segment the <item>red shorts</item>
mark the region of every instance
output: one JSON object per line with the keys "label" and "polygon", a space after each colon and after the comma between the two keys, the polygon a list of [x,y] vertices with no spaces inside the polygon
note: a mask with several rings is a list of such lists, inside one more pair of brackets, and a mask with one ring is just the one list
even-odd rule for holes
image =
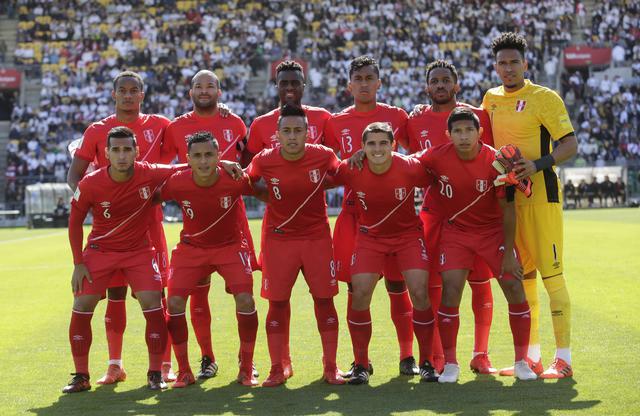
{"label": "red shorts", "polygon": [[[356,241],[356,236],[359,232],[358,230],[357,213],[343,208],[336,220],[333,233],[333,238],[334,256],[338,280],[349,283],[351,282],[351,264]],[[403,278],[397,266],[397,262],[393,261],[386,261],[382,272],[389,280],[396,281],[403,281]]]}
{"label": "red shorts", "polygon": [[299,273],[301,270],[309,288],[310,293],[316,298],[330,298],[338,294],[338,289],[331,237],[328,234],[326,238],[303,240],[287,240],[265,236],[262,251],[262,283],[261,296],[266,299],[276,301],[290,300],[291,292]]}
{"label": "red shorts", "polygon": [[[488,266],[492,272],[492,276],[500,276],[504,251],[504,238],[502,226],[498,226],[493,230],[485,230],[472,232],[464,231],[446,223],[442,228],[442,234],[440,242],[439,261],[439,268],[440,272],[451,270],[462,269],[473,270],[476,258],[481,257]],[[510,279],[516,278],[509,274],[504,274],[501,278]]]}
{"label": "red shorts", "polygon": [[253,293],[253,282],[249,251],[240,243],[214,248],[201,248],[179,242],[172,252],[171,259],[171,264],[167,288],[169,297],[176,296],[187,298],[202,279],[217,271],[223,277],[227,291],[232,294],[247,293]]}
{"label": "red shorts", "polygon": [[[424,210],[420,210],[420,217],[423,224],[424,236],[429,257],[429,286],[432,287],[442,286],[442,280],[440,274],[440,268],[438,262],[439,256],[434,254],[441,252],[439,248],[443,226],[445,221],[440,215],[434,214]],[[493,277],[493,273],[481,256],[475,256],[473,267],[468,276],[468,281],[485,281]]]}
{"label": "red shorts", "polygon": [[[366,273],[383,274],[388,264],[394,264],[397,270],[402,271],[416,269],[428,270],[428,260],[426,248],[421,234],[417,232],[391,237],[373,237],[359,231],[351,264],[351,275]],[[404,277],[400,273],[387,276],[388,280],[402,281]]]}
{"label": "red shorts", "polygon": [[83,261],[91,275],[93,283],[83,280],[83,290],[75,295],[104,295],[114,275],[123,276],[125,284],[131,286],[132,292],[147,291],[162,291],[161,276],[156,262],[154,249],[149,247],[133,251],[121,252],[101,251],[97,249],[87,248],[83,251]]}
{"label": "red shorts", "polygon": [[253,241],[246,213],[246,208],[244,202],[241,197],[239,204],[240,208],[238,211],[238,222],[240,225],[240,229],[242,237],[242,242],[249,252],[252,270],[261,270],[256,255]]}

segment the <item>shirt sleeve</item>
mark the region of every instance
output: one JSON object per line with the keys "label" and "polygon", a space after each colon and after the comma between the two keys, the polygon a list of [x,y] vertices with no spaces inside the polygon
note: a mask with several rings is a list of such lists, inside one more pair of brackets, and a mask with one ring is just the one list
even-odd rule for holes
{"label": "shirt sleeve", "polygon": [[92,203],[92,197],[91,190],[89,186],[87,186],[87,181],[84,177],[79,183],[73,195],[71,202],[71,206],[76,208],[82,212],[87,213],[91,207]]}
{"label": "shirt sleeve", "polygon": [[172,200],[174,199],[173,194],[173,187],[174,179],[172,175],[166,182],[162,187],[160,191],[160,196],[163,201]]}
{"label": "shirt sleeve", "polygon": [[160,164],[149,164],[148,167],[150,170],[153,178],[155,182],[161,183],[165,181],[169,177],[173,174],[184,169],[188,168],[188,164],[178,164],[174,165]]}
{"label": "shirt sleeve", "polygon": [[335,154],[336,153],[330,152],[330,154],[328,154],[328,158],[327,171],[330,175],[334,174],[337,170],[340,164],[340,161]]}
{"label": "shirt sleeve", "polygon": [[176,145],[175,138],[174,127],[171,123],[165,130],[161,150],[161,161],[164,163],[168,163],[172,161],[176,157],[178,153],[178,149]]}
{"label": "shirt sleeve", "polygon": [[548,130],[553,140],[558,140],[574,132],[569,116],[563,101],[555,91],[551,90],[546,90],[541,106],[539,106],[539,111],[538,116],[542,125]]}
{"label": "shirt sleeve", "polygon": [[97,134],[96,129],[92,124],[85,131],[83,135],[81,145],[76,151],[74,156],[80,158],[89,162],[91,162],[96,158],[97,154],[96,138]]}
{"label": "shirt sleeve", "polygon": [[331,182],[335,185],[349,185],[352,174],[348,164],[348,159],[340,163],[337,168],[335,172],[331,177]]}
{"label": "shirt sleeve", "polygon": [[263,150],[264,146],[261,139],[260,123],[260,119],[256,119],[252,124],[249,130],[248,136],[247,147],[248,151],[254,154],[256,154]]}
{"label": "shirt sleeve", "polygon": [[483,143],[493,147],[494,145],[492,130],[490,119],[487,112],[484,110],[482,110],[477,113],[479,117],[480,121],[480,125],[483,129],[483,133],[481,139]]}
{"label": "shirt sleeve", "polygon": [[338,140],[334,132],[333,123],[332,119],[328,119],[325,123],[324,128],[324,144],[332,149],[334,152],[338,153],[340,150],[340,145]]}
{"label": "shirt sleeve", "polygon": [[408,114],[402,109],[398,109],[398,123],[397,132],[395,132],[395,137],[396,142],[406,149],[409,150],[409,141],[407,128],[408,118]]}
{"label": "shirt sleeve", "polygon": [[256,182],[262,177],[261,168],[260,170],[261,155],[257,154],[245,170],[245,171],[252,182]]}

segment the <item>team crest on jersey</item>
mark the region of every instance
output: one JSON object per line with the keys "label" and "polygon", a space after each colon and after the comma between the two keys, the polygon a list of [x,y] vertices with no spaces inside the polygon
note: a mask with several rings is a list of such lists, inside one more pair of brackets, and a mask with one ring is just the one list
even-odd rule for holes
{"label": "team crest on jersey", "polygon": [[321,175],[320,174],[320,170],[318,169],[313,169],[308,172],[309,174],[309,178],[312,183],[318,183],[320,180]]}
{"label": "team crest on jersey", "polygon": [[223,129],[223,137],[226,141],[230,143],[233,139],[233,134],[232,130],[228,129]]}
{"label": "team crest on jersey", "polygon": [[220,198],[220,206],[224,209],[228,209],[232,204],[232,197],[230,196],[225,196]]}
{"label": "team crest on jersey", "polygon": [[274,134],[270,137],[272,148],[276,147],[278,144],[278,140],[276,134]]}
{"label": "team crest on jersey", "polygon": [[478,179],[476,181],[476,188],[479,192],[483,192],[487,190],[488,186],[488,180]]}
{"label": "team crest on jersey", "polygon": [[446,257],[444,253],[442,253],[440,254],[439,263],[440,265],[444,265],[446,262]]}
{"label": "team crest on jersey", "polygon": [[395,188],[395,195],[396,199],[401,200],[403,200],[407,195],[406,188],[402,187],[403,188]]}
{"label": "team crest on jersey", "polygon": [[143,131],[143,135],[145,139],[148,143],[152,143],[153,142],[155,137],[154,136],[153,130],[149,129],[147,129]]}
{"label": "team crest on jersey", "polygon": [[317,136],[317,130],[316,126],[310,125],[308,128],[309,135],[310,139],[314,140]]}
{"label": "team crest on jersey", "polygon": [[524,111],[526,105],[526,101],[524,100],[518,100],[516,104],[516,112],[520,112]]}
{"label": "team crest on jersey", "polygon": [[139,194],[142,199],[146,200],[150,198],[151,194],[150,187],[148,186],[144,186],[146,187],[139,188]]}

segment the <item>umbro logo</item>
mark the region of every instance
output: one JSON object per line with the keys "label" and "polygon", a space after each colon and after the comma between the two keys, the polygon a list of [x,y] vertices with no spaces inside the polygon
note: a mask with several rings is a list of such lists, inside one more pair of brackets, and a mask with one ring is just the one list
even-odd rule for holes
{"label": "umbro logo", "polygon": [[278,185],[279,183],[279,179],[277,178],[271,178],[270,181],[270,183],[274,185]]}
{"label": "umbro logo", "polygon": [[160,339],[160,334],[158,333],[150,333],[149,336],[150,339]]}

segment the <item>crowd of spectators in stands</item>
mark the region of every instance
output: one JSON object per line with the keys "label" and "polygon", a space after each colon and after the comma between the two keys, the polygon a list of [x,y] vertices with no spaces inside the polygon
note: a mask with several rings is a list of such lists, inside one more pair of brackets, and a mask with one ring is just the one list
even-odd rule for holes
{"label": "crowd of spectators in stands", "polygon": [[614,182],[610,180],[609,176],[605,176],[603,181],[599,182],[595,176],[588,183],[586,179],[579,180],[581,181],[575,185],[570,178],[564,185],[564,199],[565,207],[576,208],[588,207],[591,208],[597,207],[602,208],[613,206],[624,206],[626,199],[626,186],[623,180],[619,178]]}

